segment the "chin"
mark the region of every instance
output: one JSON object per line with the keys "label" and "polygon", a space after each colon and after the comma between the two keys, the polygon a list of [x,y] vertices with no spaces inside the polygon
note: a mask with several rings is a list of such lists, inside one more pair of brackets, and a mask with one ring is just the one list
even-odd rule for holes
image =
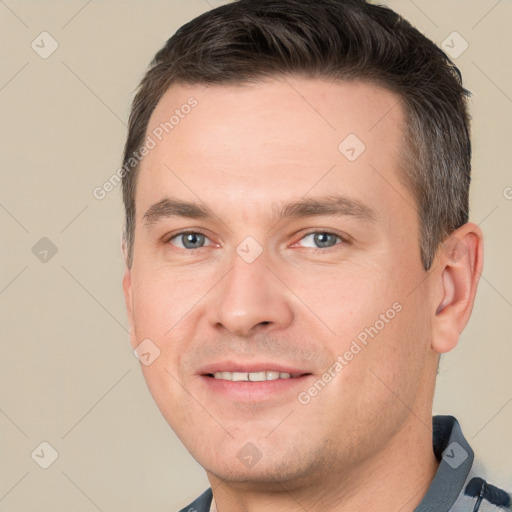
{"label": "chin", "polygon": [[268,492],[272,490],[278,491],[283,489],[283,483],[289,482],[290,483],[300,480],[302,478],[307,479],[306,474],[298,469],[283,465],[283,467],[275,466],[264,466],[248,468],[236,468],[220,467],[216,464],[211,468],[204,466],[207,473],[213,476],[220,481],[232,484],[239,484],[240,490],[249,488],[254,490],[259,488]]}
{"label": "chin", "polygon": [[229,446],[218,444],[223,449],[206,454],[200,451],[200,456],[195,458],[208,474],[221,481],[239,484],[241,489],[245,486],[252,489],[260,487],[268,491],[273,489],[282,491],[282,485],[288,483],[290,488],[299,487],[302,481],[310,481],[315,473],[322,469],[325,471],[325,459],[320,452],[312,460],[306,456],[308,451],[300,453],[291,446],[263,446],[263,440],[259,443],[262,449],[258,450],[255,445],[249,442],[244,444],[241,449],[233,446],[239,443],[233,443]]}

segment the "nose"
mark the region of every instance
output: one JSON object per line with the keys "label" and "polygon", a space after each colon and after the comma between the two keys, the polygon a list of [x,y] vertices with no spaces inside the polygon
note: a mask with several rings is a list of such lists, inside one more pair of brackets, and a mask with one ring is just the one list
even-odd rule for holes
{"label": "nose", "polygon": [[223,327],[234,335],[241,336],[249,336],[260,330],[272,331],[287,327],[293,320],[293,312],[290,300],[292,296],[285,284],[279,279],[275,270],[270,270],[264,253],[250,264],[235,253],[231,268],[215,289],[209,309],[209,318],[211,325],[218,329]]}

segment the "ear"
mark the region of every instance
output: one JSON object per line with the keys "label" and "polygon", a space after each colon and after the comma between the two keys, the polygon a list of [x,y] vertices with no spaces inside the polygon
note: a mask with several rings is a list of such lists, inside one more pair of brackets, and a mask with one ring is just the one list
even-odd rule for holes
{"label": "ear", "polygon": [[133,301],[132,278],[132,273],[131,269],[128,265],[128,256],[126,240],[123,238],[122,244],[122,248],[123,256],[125,264],[125,270],[122,282],[123,290],[125,301],[129,326],[130,334],[130,339],[132,347],[136,346],[135,340],[135,336],[133,312]]}
{"label": "ear", "polygon": [[433,325],[432,348],[439,353],[444,353],[453,349],[457,344],[461,333],[465,327],[471,314],[479,280],[483,267],[483,235],[481,230],[475,223],[466,223],[455,231],[447,238],[438,251],[437,258],[437,266],[441,268],[436,273],[436,277],[439,281],[436,293],[436,310]]}

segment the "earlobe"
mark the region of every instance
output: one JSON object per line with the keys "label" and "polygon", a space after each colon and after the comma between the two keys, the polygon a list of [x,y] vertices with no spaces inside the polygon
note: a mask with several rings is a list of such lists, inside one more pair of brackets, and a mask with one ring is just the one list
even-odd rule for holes
{"label": "earlobe", "polygon": [[436,274],[439,284],[439,290],[433,324],[432,349],[439,353],[444,353],[450,351],[457,345],[459,337],[466,325],[471,314],[476,294],[478,283],[483,267],[483,236],[479,227],[472,223],[467,223],[456,230],[448,237],[438,251],[437,264],[440,268]]}

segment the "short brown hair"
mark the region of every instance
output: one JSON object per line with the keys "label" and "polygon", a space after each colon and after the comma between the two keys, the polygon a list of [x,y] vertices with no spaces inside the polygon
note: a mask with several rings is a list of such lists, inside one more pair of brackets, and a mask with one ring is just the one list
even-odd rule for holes
{"label": "short brown hair", "polygon": [[238,0],[205,13],[181,27],[157,53],[141,83],[133,101],[124,153],[122,186],[126,218],[124,235],[128,251],[128,266],[132,264],[135,223],[135,193],[139,164],[130,166],[130,157],[143,146],[150,117],[161,97],[173,83],[230,85],[289,75],[336,80],[361,80],[381,86],[396,94],[403,105],[405,116],[403,160],[400,167],[399,176],[415,198],[419,217],[421,258],[425,271],[430,268],[438,246],[452,231],[468,221],[471,160],[471,147],[467,98],[470,93],[462,85],[461,73],[441,49],[391,9],[358,0]]}

